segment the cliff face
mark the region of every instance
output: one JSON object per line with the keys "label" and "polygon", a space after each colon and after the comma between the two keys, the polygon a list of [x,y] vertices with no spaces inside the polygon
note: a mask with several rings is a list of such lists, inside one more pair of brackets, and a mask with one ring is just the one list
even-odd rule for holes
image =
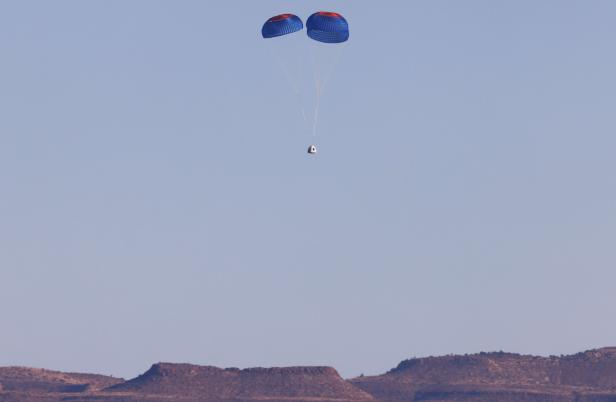
{"label": "cliff face", "polygon": [[13,367],[0,368],[0,402],[170,402],[317,402],[321,401],[342,402],[400,402],[420,401],[443,402],[449,401],[468,402],[616,402],[616,348],[606,348],[560,357],[541,357],[502,353],[482,353],[473,355],[434,357],[405,360],[395,368],[382,375],[343,380],[331,367],[302,367],[238,369],[182,364],[158,363],[141,375],[128,381],[112,377]]}

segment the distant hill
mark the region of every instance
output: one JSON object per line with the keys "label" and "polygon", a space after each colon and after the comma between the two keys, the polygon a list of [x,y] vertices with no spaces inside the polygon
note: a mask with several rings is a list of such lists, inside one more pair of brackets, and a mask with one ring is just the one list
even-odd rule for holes
{"label": "distant hill", "polygon": [[61,392],[81,392],[85,390],[92,391],[101,390],[116,384],[124,382],[124,379],[94,374],[68,373],[35,368],[15,367],[0,367],[0,391],[6,392],[11,391],[56,393]]}
{"label": "distant hill", "polygon": [[160,363],[154,365],[144,374],[132,380],[109,387],[107,391],[114,392],[187,397],[216,401],[221,400],[238,400],[285,399],[355,401],[373,401],[372,397],[341,378],[335,369],[328,367],[291,367],[283,368],[221,369],[216,367],[181,364]]}
{"label": "distant hill", "polygon": [[616,348],[605,348],[562,357],[538,357],[499,352],[459,356],[430,357],[406,360],[400,363],[397,367],[382,375],[352,379],[350,382],[369,393],[382,402],[392,402],[421,400],[482,401],[592,401],[596,400],[616,402]]}
{"label": "distant hill", "polygon": [[407,359],[385,374],[344,380],[332,367],[300,367],[239,369],[185,364],[157,363],[141,375],[128,381],[118,378],[92,374],[66,373],[40,369],[17,367],[0,367],[0,402],[65,402],[69,401],[108,402],[307,402],[400,402],[420,401],[443,402],[449,401],[472,402],[616,402],[616,348],[604,348],[566,356],[539,357],[500,352]]}

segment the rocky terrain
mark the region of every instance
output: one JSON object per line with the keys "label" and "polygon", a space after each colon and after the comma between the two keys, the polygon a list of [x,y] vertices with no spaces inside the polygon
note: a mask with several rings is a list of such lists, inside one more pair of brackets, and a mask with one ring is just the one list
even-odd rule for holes
{"label": "rocky terrain", "polygon": [[472,355],[422,358],[403,361],[397,367],[382,375],[352,379],[350,382],[383,402],[416,401],[529,401],[579,402],[584,401],[616,401],[616,348],[605,348],[569,356],[557,357],[546,357],[528,356],[506,353],[483,353]]}
{"label": "rocky terrain", "polygon": [[347,402],[457,401],[472,402],[616,402],[616,348],[603,348],[569,356],[553,357],[527,356],[500,352],[458,356],[429,357],[406,360],[385,374],[374,376],[364,376],[348,380],[341,378],[335,369],[328,367],[302,367],[238,369],[184,364],[158,363],[141,375],[130,380],[91,374],[65,373],[40,369],[16,367],[0,367],[0,402],[50,402],[73,401],[108,402],[212,402],[216,401],[233,402],[316,402],[320,401]]}
{"label": "rocky terrain", "polygon": [[340,377],[334,368],[326,367],[255,368],[242,370],[235,368],[222,369],[209,366],[199,366],[184,364],[167,364],[155,364],[144,374],[134,379],[109,387],[106,392],[114,393],[180,397],[195,400],[201,399],[210,401],[229,400],[235,401],[262,400],[326,400],[349,401],[372,401],[372,397]]}

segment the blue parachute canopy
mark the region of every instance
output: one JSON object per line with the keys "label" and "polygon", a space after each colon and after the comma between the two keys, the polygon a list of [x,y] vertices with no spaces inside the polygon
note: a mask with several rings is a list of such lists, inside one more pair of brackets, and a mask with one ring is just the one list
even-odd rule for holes
{"label": "blue parachute canopy", "polygon": [[325,43],[339,43],[347,41],[349,38],[349,28],[346,19],[338,13],[321,11],[313,14],[308,19],[306,23],[307,31],[308,36],[313,39]]}
{"label": "blue parachute canopy", "polygon": [[266,21],[262,28],[262,36],[265,38],[273,38],[293,33],[303,29],[303,22],[298,16],[291,14],[280,14],[282,15],[275,16]]}

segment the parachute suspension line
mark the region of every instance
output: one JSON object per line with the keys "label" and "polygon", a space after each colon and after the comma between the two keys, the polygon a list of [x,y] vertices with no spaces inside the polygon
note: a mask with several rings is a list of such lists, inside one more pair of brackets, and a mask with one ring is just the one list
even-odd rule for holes
{"label": "parachute suspension line", "polygon": [[316,136],[317,125],[319,109],[320,109],[321,89],[321,83],[319,77],[319,73],[316,64],[314,46],[310,47],[311,58],[315,88],[315,93],[314,108],[312,130],[313,137]]}
{"label": "parachute suspension line", "polygon": [[307,132],[308,128],[308,121],[305,102],[301,94],[302,77],[304,76],[305,64],[301,56],[297,60],[299,68],[298,83],[296,97],[297,100],[300,105],[302,117],[304,125],[304,128]]}
{"label": "parachute suspension line", "polygon": [[322,96],[329,81],[340,60],[341,50],[338,46],[333,60],[333,61],[328,60],[328,69],[322,73],[317,66],[317,64],[315,53],[315,45],[310,46],[311,57],[315,87],[315,96],[313,120],[312,128],[313,136],[316,136],[321,100]]}
{"label": "parachute suspension line", "polygon": [[312,126],[313,132],[313,137],[316,137],[317,127],[318,118],[320,107],[320,94],[317,94],[317,97],[315,102],[315,106],[313,124],[313,128]]}
{"label": "parachute suspension line", "polygon": [[[289,68],[285,63],[277,48],[270,47],[270,50],[276,60],[277,63],[282,71],[289,86],[301,111],[303,122],[304,128],[308,126],[308,121],[304,103],[303,103],[300,89],[301,83],[301,70],[297,75],[297,77],[294,77]],[[298,63],[301,69],[302,63]]]}
{"label": "parachute suspension line", "polygon": [[[289,70],[286,63],[283,59],[279,45],[275,43],[268,43],[267,47],[270,52],[272,56],[276,61],[284,75],[287,82],[291,87],[294,93],[299,91],[299,86],[298,82],[299,78],[299,71],[295,78]],[[287,64],[290,64],[294,61],[292,60]]]}
{"label": "parachute suspension line", "polygon": [[323,92],[328,83],[336,68],[339,63],[343,49],[342,48],[337,46],[332,60],[329,66],[329,68],[325,73],[321,89]]}

